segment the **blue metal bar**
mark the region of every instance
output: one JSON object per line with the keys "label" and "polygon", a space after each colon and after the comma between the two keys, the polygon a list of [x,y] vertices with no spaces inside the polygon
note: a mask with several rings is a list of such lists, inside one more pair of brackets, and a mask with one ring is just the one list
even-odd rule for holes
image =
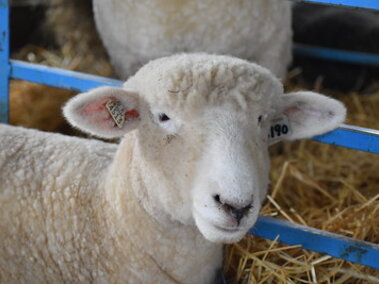
{"label": "blue metal bar", "polygon": [[10,74],[11,78],[25,80],[54,87],[67,89],[79,92],[84,92],[96,87],[103,86],[121,86],[123,82],[116,80],[98,76],[67,70],[45,66],[37,64],[33,64],[15,60],[11,60],[11,72]]}
{"label": "blue metal bar", "polygon": [[[105,85],[118,87],[123,85],[122,81],[96,76],[86,74],[78,72],[70,71],[34,64],[11,60],[11,77],[17,79],[21,79],[60,88],[64,88],[80,92],[84,92],[96,87]],[[379,154],[379,131],[345,125],[345,126],[321,136],[315,137],[314,140],[325,143],[354,149],[374,153]]]}
{"label": "blue metal bar", "polygon": [[371,9],[379,9],[379,1],[377,0],[301,0],[304,2],[312,2],[318,4],[327,4],[345,6],[362,8]]}
{"label": "blue metal bar", "polygon": [[353,126],[347,125],[343,125],[343,126],[335,130],[320,136],[315,136],[312,140],[324,143],[353,149],[372,153],[379,154],[379,131],[371,129]]}
{"label": "blue metal bar", "polygon": [[255,226],[250,231],[251,234],[272,240],[279,236],[278,241],[289,245],[301,245],[302,248],[325,254],[356,263],[379,269],[379,244],[375,244],[324,231],[275,218],[264,216],[260,216]]}
{"label": "blue metal bar", "polygon": [[357,52],[328,48],[320,47],[316,47],[303,44],[294,44],[294,50],[295,54],[300,55],[311,57],[321,58],[326,60],[330,60],[342,62],[379,66],[379,55],[365,53],[361,52]]}
{"label": "blue metal bar", "polygon": [[0,123],[7,123],[9,119],[9,76],[10,72],[9,59],[10,50],[9,33],[9,12],[10,14],[9,1],[7,0],[0,0]]}

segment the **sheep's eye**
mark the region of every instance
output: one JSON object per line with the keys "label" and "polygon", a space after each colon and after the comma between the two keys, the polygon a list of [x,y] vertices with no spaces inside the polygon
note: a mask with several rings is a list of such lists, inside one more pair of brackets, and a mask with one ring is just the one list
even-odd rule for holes
{"label": "sheep's eye", "polygon": [[261,114],[258,118],[258,123],[262,123],[261,122],[263,118],[263,116]]}
{"label": "sheep's eye", "polygon": [[164,113],[160,113],[159,116],[159,121],[162,122],[170,120],[170,118]]}

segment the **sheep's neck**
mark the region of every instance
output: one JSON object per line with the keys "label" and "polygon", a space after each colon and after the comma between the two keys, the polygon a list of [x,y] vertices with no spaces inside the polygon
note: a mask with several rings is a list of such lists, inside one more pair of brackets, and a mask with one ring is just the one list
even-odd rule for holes
{"label": "sheep's neck", "polygon": [[[137,162],[133,160],[133,139],[122,141],[113,164],[110,169],[106,184],[107,200],[109,213],[112,217],[111,230],[117,232],[117,241],[120,248],[120,253],[127,259],[132,255],[136,263],[143,263],[143,266],[136,267],[142,275],[146,269],[146,278],[153,272],[164,276],[166,280],[182,282],[193,281],[194,277],[198,277],[199,282],[209,282],[216,270],[221,267],[222,257],[222,249],[221,245],[210,243],[199,233],[196,227],[183,225],[178,222],[170,221],[165,217],[159,218],[153,218],[147,207],[141,204],[146,200],[139,200],[131,189],[132,185],[139,192],[147,193]],[[197,270],[198,276],[192,275]],[[130,260],[126,264],[130,267]],[[147,201],[149,196],[145,195]]]}

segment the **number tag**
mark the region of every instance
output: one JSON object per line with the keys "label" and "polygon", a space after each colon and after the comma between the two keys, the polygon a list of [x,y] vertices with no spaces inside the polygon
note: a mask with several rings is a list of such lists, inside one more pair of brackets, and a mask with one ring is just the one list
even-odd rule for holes
{"label": "number tag", "polygon": [[120,101],[115,101],[111,100],[106,103],[106,107],[113,119],[118,128],[122,128],[124,124],[125,120],[125,111],[123,106]]}
{"label": "number tag", "polygon": [[289,121],[287,117],[283,115],[283,116],[273,119],[271,125],[269,129],[268,137],[269,145],[273,144],[281,140],[290,135],[291,135],[291,129]]}

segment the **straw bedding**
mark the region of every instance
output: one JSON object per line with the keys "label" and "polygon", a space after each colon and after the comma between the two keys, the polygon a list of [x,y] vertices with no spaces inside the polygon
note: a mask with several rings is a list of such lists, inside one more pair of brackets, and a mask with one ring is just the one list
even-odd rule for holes
{"label": "straw bedding", "polygon": [[[110,77],[114,75],[105,51],[96,32],[93,19],[91,15],[91,0],[49,0],[50,7],[47,9],[45,22],[38,28],[39,36],[33,41],[41,43],[36,45],[27,45],[12,54],[11,58],[66,69],[84,72],[102,76]],[[70,133],[69,128],[61,114],[61,107],[70,97],[75,96],[74,92],[26,82],[13,80],[11,84],[10,101],[10,124],[36,128],[41,130]]]}
{"label": "straw bedding", "polygon": [[[269,194],[262,211],[263,215],[273,216],[309,226],[379,244],[379,160],[377,155],[332,146],[310,141],[293,142],[272,146],[272,157],[271,184]],[[230,283],[379,283],[379,271],[302,249],[298,246],[288,246],[253,236],[246,236],[241,242],[227,247],[225,254],[225,273]],[[83,22],[84,33],[75,34],[70,38],[58,38],[59,47],[53,50],[41,47],[27,46],[12,56],[19,59],[106,76],[112,76],[112,70],[100,43],[93,34],[93,27],[82,19],[66,26],[66,30],[58,30],[61,35]],[[66,99],[72,96],[72,92],[32,84],[26,82],[14,81],[11,87],[11,123],[53,131],[62,130],[62,118],[55,119],[60,111],[60,106]],[[318,80],[311,89],[331,94],[344,101],[348,108],[348,124],[379,129],[379,91],[368,96],[355,93],[337,94],[321,88]],[[60,19],[55,23],[61,28],[65,26],[58,15],[63,14],[67,17],[76,13],[68,13],[58,8],[49,12],[52,19]],[[287,90],[293,90],[305,86],[291,79],[287,83]],[[67,1],[68,9],[73,9],[73,1]],[[49,26],[54,26],[54,22],[49,22]],[[65,22],[74,21],[66,18]]]}

